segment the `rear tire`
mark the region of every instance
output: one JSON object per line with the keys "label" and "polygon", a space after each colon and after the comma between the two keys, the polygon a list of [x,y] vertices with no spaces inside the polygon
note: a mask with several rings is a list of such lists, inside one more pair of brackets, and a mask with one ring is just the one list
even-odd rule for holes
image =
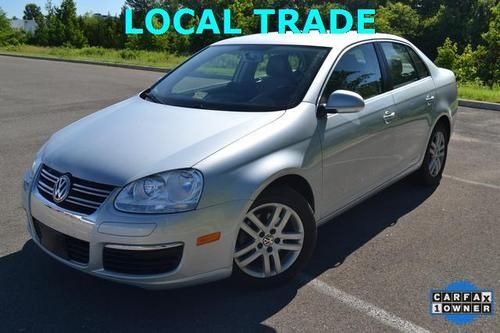
{"label": "rear tire", "polygon": [[287,187],[280,187],[264,192],[254,203],[241,223],[236,242],[234,253],[233,276],[244,284],[259,287],[266,287],[284,283],[295,277],[305,265],[313,253],[316,241],[316,225],[313,213],[308,203],[302,196],[292,189]]}
{"label": "rear tire", "polygon": [[442,124],[438,124],[434,129],[431,135],[422,165],[417,173],[422,183],[429,186],[435,186],[439,184],[441,180],[447,157],[449,136],[448,130]]}

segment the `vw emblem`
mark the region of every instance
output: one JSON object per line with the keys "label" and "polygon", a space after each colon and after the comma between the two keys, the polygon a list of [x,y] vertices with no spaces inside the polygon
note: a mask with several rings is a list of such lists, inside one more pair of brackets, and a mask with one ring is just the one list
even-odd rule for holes
{"label": "vw emblem", "polygon": [[264,246],[268,247],[274,244],[274,239],[273,235],[269,234],[267,234],[262,238],[262,242]]}
{"label": "vw emblem", "polygon": [[70,192],[71,184],[70,178],[66,175],[62,175],[64,176],[59,177],[57,181],[55,182],[52,195],[54,202],[59,203],[65,200]]}

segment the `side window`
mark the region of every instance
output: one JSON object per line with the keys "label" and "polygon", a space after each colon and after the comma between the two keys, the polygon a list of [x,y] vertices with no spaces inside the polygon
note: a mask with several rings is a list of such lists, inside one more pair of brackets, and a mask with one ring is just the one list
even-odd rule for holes
{"label": "side window", "polygon": [[416,68],[405,45],[394,43],[380,43],[381,47],[389,65],[389,70],[393,83],[394,88],[398,88],[410,83],[418,80],[419,76]]}
{"label": "side window", "polygon": [[336,90],[340,89],[353,91],[358,93],[365,99],[382,93],[382,80],[380,68],[373,44],[364,44],[353,48],[344,54],[337,64],[328,81],[321,99],[321,103],[326,103],[330,94]]}
{"label": "side window", "polygon": [[407,49],[410,54],[412,60],[416,67],[419,77],[420,78],[424,78],[428,76],[430,76],[430,74],[427,67],[421,58],[417,54],[414,50],[409,47],[407,47]]}

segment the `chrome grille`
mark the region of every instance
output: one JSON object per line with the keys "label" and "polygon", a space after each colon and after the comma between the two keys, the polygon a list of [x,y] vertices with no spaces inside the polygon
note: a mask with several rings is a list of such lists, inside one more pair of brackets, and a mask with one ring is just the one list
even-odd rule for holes
{"label": "chrome grille", "polygon": [[54,201],[53,194],[54,190],[54,186],[58,179],[65,174],[44,165],[42,165],[37,182],[37,187],[40,194],[49,201],[63,208],[74,212],[88,215],[96,211],[114,189],[112,185],[101,184],[77,178],[67,174],[71,181],[71,187],[68,195],[63,201],[58,203]]}

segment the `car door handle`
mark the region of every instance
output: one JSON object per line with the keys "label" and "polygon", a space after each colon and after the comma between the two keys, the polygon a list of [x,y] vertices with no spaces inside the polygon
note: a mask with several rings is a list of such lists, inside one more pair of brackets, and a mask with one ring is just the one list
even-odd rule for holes
{"label": "car door handle", "polygon": [[428,95],[425,100],[426,100],[427,104],[430,105],[432,104],[435,99],[435,96],[431,95]]}
{"label": "car door handle", "polygon": [[388,124],[393,121],[396,115],[396,113],[394,111],[390,111],[388,110],[384,112],[383,118],[385,123]]}

